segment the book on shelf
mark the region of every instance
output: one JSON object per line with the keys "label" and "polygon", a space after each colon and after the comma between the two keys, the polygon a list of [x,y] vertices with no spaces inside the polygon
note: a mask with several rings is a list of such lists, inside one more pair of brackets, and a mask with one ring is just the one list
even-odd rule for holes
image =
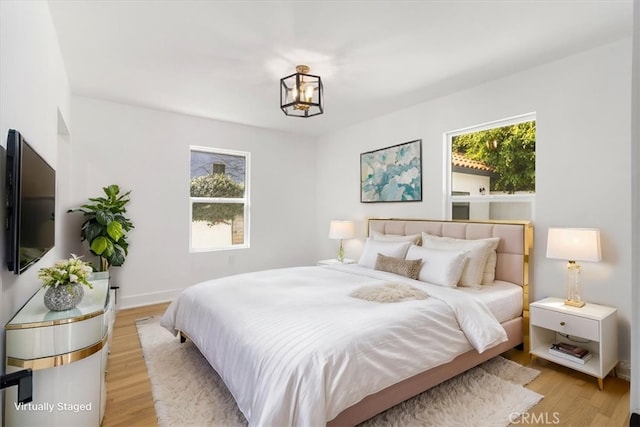
{"label": "book on shelf", "polygon": [[573,356],[578,357],[582,357],[589,353],[587,349],[574,345],[562,342],[552,344],[551,348],[560,352]]}
{"label": "book on shelf", "polygon": [[[575,362],[576,363],[584,364],[592,358],[592,354],[588,350],[577,347],[578,351],[575,349],[570,349],[566,347],[560,346],[558,344],[554,344],[548,349],[549,353],[558,357]],[[576,347],[572,345],[566,344],[571,347]]]}

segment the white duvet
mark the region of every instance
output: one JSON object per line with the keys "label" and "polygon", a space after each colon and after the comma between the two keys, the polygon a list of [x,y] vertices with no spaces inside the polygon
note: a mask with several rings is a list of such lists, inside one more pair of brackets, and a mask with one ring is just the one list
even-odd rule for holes
{"label": "white duvet", "polygon": [[[506,333],[483,303],[454,289],[438,287],[392,274],[351,265],[331,267],[302,267],[262,271],[207,281],[187,288],[172,302],[160,322],[173,333],[183,331],[190,337],[224,381],[251,426],[321,426],[368,395],[421,372],[440,365],[473,348],[481,352],[507,340]],[[408,283],[425,291],[430,297],[426,299],[384,304],[352,298],[348,295],[359,287],[388,283]]]}

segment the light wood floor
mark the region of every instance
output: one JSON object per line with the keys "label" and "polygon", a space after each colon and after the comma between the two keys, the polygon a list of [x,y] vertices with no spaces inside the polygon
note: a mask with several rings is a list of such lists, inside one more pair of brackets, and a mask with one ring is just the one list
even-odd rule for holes
{"label": "light wood floor", "polygon": [[[526,387],[545,396],[543,400],[527,415],[513,426],[536,425],[619,427],[628,426],[629,406],[629,382],[609,376],[604,382],[604,391],[599,391],[596,379],[541,359],[534,359],[529,366],[542,371],[541,375]],[[157,422],[152,398],[151,387],[142,355],[134,321],[143,317],[161,315],[168,304],[149,306],[118,311],[109,359],[107,378],[107,405],[102,427],[125,426],[156,426]],[[525,365],[529,364],[529,356],[516,350],[504,354],[513,360]]]}

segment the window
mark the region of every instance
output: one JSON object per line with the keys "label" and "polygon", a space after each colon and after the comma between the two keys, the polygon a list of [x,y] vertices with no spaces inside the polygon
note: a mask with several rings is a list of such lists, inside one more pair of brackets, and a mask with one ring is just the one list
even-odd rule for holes
{"label": "window", "polygon": [[445,134],[446,151],[445,188],[445,218],[479,220],[533,220],[535,193],[535,153],[536,131],[535,113],[525,115],[451,132]]}
{"label": "window", "polygon": [[192,252],[197,252],[243,248],[249,247],[249,187],[248,189],[250,153],[245,152],[191,146],[190,151],[190,248]]}

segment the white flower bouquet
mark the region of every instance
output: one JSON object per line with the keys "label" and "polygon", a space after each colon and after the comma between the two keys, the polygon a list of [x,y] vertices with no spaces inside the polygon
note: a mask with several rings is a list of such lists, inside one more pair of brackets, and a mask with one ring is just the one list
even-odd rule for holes
{"label": "white flower bouquet", "polygon": [[69,285],[79,283],[92,288],[92,286],[88,279],[93,270],[92,266],[88,263],[83,261],[73,253],[70,259],[57,261],[52,267],[41,268],[38,273],[38,277],[43,283],[43,287],[52,287],[56,288],[61,285]]}

